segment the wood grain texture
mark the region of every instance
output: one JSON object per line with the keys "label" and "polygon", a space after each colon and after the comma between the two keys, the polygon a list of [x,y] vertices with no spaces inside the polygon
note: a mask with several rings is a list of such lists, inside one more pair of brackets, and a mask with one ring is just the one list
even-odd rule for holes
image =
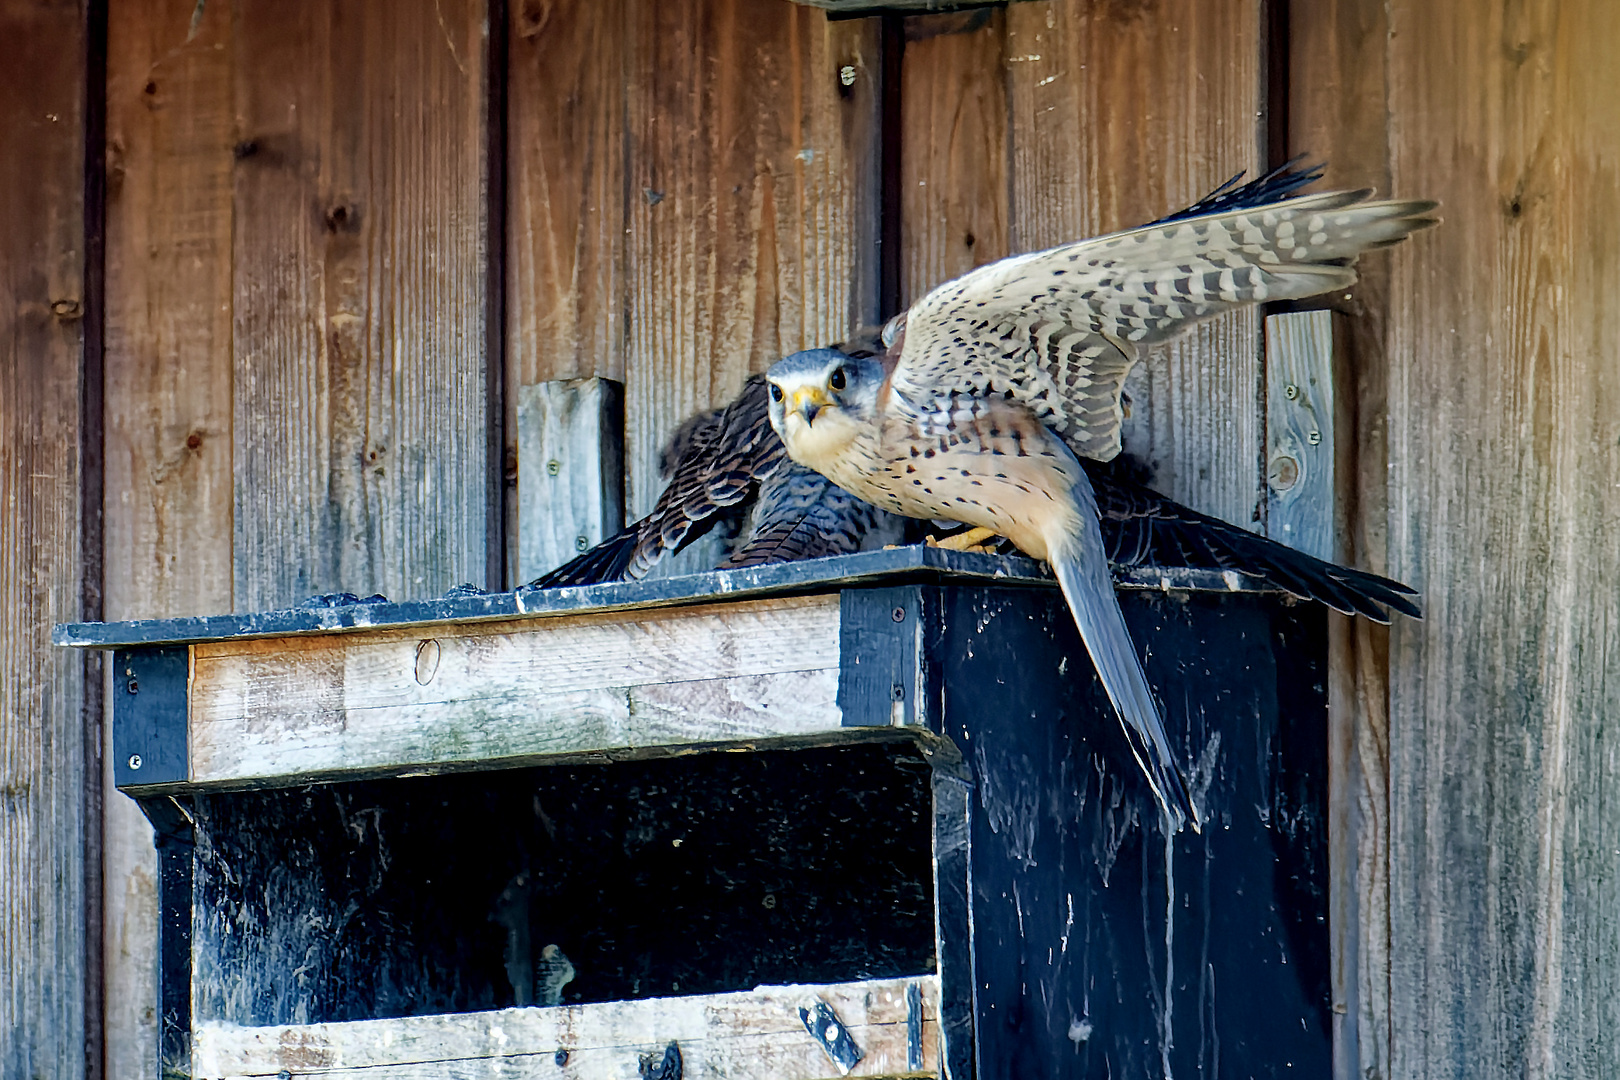
{"label": "wood grain texture", "polygon": [[1265,321],[1267,422],[1267,536],[1319,558],[1331,560],[1335,558],[1334,485],[1334,420],[1332,312],[1324,310],[1268,316]]}
{"label": "wood grain texture", "polygon": [[81,599],[80,444],[80,374],[84,345],[84,146],[86,30],[79,5],[8,1],[0,4],[0,54],[6,57],[7,75],[0,88],[0,278],[0,653],[6,660],[0,671],[0,1075],[76,1077],[86,1072],[86,953],[84,664],[49,645],[51,623],[79,616]]}
{"label": "wood grain texture", "polygon": [[486,489],[487,427],[484,366],[486,302],[485,5],[477,0],[416,0],[401,5],[361,0],[295,6],[246,0],[234,9],[236,124],[233,315],[235,484],[234,601],[239,610],[263,610],[326,591],[382,592],[397,600],[433,596],[462,581],[482,582],[486,569]]}
{"label": "wood grain texture", "polygon": [[[628,510],[632,518],[650,511],[662,486],[655,467],[662,443],[682,419],[734,397],[747,375],[800,348],[843,340],[858,323],[874,321],[876,225],[870,170],[875,163],[877,44],[874,27],[863,21],[829,22],[822,12],[785,3],[761,4],[734,0],[637,1],[631,10],[627,68],[627,138],[626,455]],[[847,87],[839,76],[846,66],[854,75]]]}
{"label": "wood grain texture", "polygon": [[[211,5],[194,24],[195,5],[179,0],[141,0],[109,9],[107,139],[105,615],[109,620],[229,611],[232,607],[231,202],[234,129],[231,101],[232,36],[229,7]],[[110,756],[104,783],[104,874],[106,1014],[105,1071],[110,1078],[152,1075],[157,1057],[157,995],[158,865],[150,826],[135,804],[113,788]]]}
{"label": "wood grain texture", "polygon": [[1425,590],[1426,619],[1392,627],[1390,667],[1391,1075],[1405,1077],[1499,1076],[1593,1078],[1620,1073],[1620,819],[1612,804],[1620,773],[1620,626],[1614,605],[1620,582],[1620,331],[1610,313],[1620,282],[1620,178],[1614,158],[1620,127],[1614,43],[1620,40],[1620,7],[1602,2],[1425,5],[1403,1],[1389,5],[1389,111],[1395,190],[1445,198],[1445,225],[1394,256],[1388,333],[1391,569]]}
{"label": "wood grain texture", "polygon": [[[1388,629],[1362,620],[1329,617],[1330,836],[1335,1062],[1335,1080],[1389,1077],[1389,950]],[[1385,194],[1405,194],[1391,189],[1388,134],[1388,15],[1382,0],[1292,0],[1289,6],[1288,154],[1303,153],[1328,164],[1322,188],[1372,187]],[[1334,320],[1336,561],[1388,573],[1388,364],[1385,335],[1391,261],[1405,255],[1364,257],[1358,265],[1359,279]]]}
{"label": "wood grain texture", "polygon": [[510,197],[507,244],[507,386],[600,376],[623,382],[626,370],[624,343],[626,178],[624,158],[626,21],[633,0],[603,0],[587,4],[540,0],[513,0],[509,3],[508,120]]}
{"label": "wood grain texture", "polygon": [[629,618],[618,614],[445,627],[432,637],[394,631],[322,637],[207,643],[193,649],[190,709],[191,779],[204,784],[512,758],[803,735],[838,729],[839,604],[836,595],[645,613]]}
{"label": "wood grain texture", "polygon": [[623,529],[622,385],[602,378],[559,380],[516,388],[519,498],[518,582],[530,582]]}
{"label": "wood grain texture", "polygon": [[[1194,0],[1153,0],[1128,4],[1089,0],[1011,4],[1006,11],[1006,56],[1012,146],[1010,244],[1012,251],[1039,250],[1061,242],[1144,223],[1189,204],[1234,173],[1260,166],[1260,0],[1209,4]],[[1191,506],[1252,529],[1262,491],[1263,408],[1259,313],[1250,309],[1214,321],[1143,362],[1126,385],[1133,407],[1125,429],[1126,449],[1150,466],[1154,487]]]}
{"label": "wood grain texture", "polygon": [[865,1055],[849,1076],[874,1077],[909,1072],[906,1057],[907,1021],[906,987],[914,983],[921,989],[925,1076],[937,1070],[939,995],[937,977],[807,986],[767,986],[739,993],[288,1027],[251,1028],[213,1023],[199,1026],[195,1057],[200,1075],[228,1077],[273,1076],[283,1068],[303,1077],[467,1078],[635,1078],[640,1054],[661,1055],[670,1040],[679,1043],[684,1076],[693,1079],[751,1076],[787,1080],[820,1080],[840,1073],[805,1030],[798,1015],[799,1004],[819,999],[831,1005]]}
{"label": "wood grain texture", "polygon": [[[624,321],[625,287],[625,61],[627,0],[601,0],[589,4],[539,0],[513,0],[508,4],[507,147],[505,386],[513,388],[560,380],[606,377],[622,383],[625,376]],[[520,574],[521,495],[508,499],[508,563],[512,585],[531,579]],[[506,393],[507,471],[510,485],[520,456],[516,395]]]}
{"label": "wood grain texture", "polygon": [[984,9],[968,13],[907,18],[902,91],[902,242],[901,303],[908,306],[935,286],[1008,254],[1008,150],[1004,11]]}

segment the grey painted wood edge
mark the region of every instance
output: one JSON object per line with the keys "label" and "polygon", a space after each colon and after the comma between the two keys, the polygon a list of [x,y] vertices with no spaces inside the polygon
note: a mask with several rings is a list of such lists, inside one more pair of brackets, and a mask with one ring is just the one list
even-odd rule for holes
{"label": "grey painted wood edge", "polygon": [[[1033,560],[915,545],[831,557],[649,581],[635,581],[543,590],[523,588],[508,592],[399,603],[363,603],[324,608],[295,608],[260,613],[98,623],[62,623],[53,628],[52,643],[60,647],[103,648],[332,633],[646,608],[836,589],[852,585],[899,584],[914,580],[936,583],[988,581],[1053,588],[1057,585]],[[1135,569],[1115,576],[1118,588],[1172,592],[1274,592],[1237,571]]]}
{"label": "grey painted wood edge", "polygon": [[519,571],[517,581],[531,581],[620,531],[624,525],[623,436],[623,386],[615,381],[594,378],[551,381],[519,387],[517,400]]}
{"label": "grey painted wood edge", "polygon": [[1334,553],[1334,405],[1332,363],[1332,312],[1320,310],[1273,315],[1265,320],[1267,408],[1267,534],[1275,540],[1321,559],[1332,560]]}

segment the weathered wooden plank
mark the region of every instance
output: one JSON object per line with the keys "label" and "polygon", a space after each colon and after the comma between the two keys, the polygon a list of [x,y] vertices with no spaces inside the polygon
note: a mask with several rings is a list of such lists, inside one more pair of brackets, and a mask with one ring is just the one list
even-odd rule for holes
{"label": "weathered wooden plank", "polygon": [[507,385],[514,387],[559,380],[600,376],[622,382],[625,377],[623,326],[625,229],[624,122],[627,0],[606,0],[590,4],[557,4],[536,0],[516,0],[509,4],[508,119],[510,202],[507,229]]}
{"label": "weathered wooden plank", "polygon": [[1426,619],[1392,627],[1390,700],[1391,1074],[1406,1077],[1512,1076],[1593,1078],[1620,1073],[1620,874],[1620,820],[1611,803],[1620,781],[1620,621],[1614,613],[1620,582],[1620,329],[1610,313],[1620,282],[1620,222],[1613,148],[1620,139],[1620,75],[1610,58],[1620,35],[1620,8],[1605,2],[1428,5],[1401,1],[1389,5],[1389,111],[1396,192],[1444,197],[1446,224],[1394,256],[1389,317],[1390,568],[1425,591]]}
{"label": "weathered wooden plank", "polygon": [[[932,1073],[937,1069],[938,977],[921,977],[813,986],[767,986],[740,993],[316,1025],[256,1028],[211,1023],[199,1026],[195,1062],[200,1076],[273,1076],[282,1068],[306,1077],[494,1077],[636,1078],[640,1055],[660,1057],[671,1040],[679,1045],[685,1078],[756,1076],[800,1080],[835,1077],[841,1073],[806,1031],[797,1012],[801,1005],[818,999],[830,1005],[865,1055],[849,1076],[871,1077],[909,1073]],[[907,1068],[907,987],[914,985],[921,989],[922,1067]]]}
{"label": "weathered wooden plank", "polygon": [[517,388],[517,422],[519,501],[519,582],[530,582],[619,531],[623,527],[622,384],[599,378],[559,380]]}
{"label": "weathered wooden plank", "polygon": [[[142,0],[109,8],[107,137],[105,614],[114,620],[226,611],[232,608],[231,204],[234,133],[231,100],[232,35],[229,7],[214,4],[201,11],[183,0]],[[106,1013],[105,1076],[153,1076],[157,1059],[158,864],[150,825],[133,802],[113,789],[109,757],[103,812]]]}
{"label": "weathered wooden plank", "polygon": [[0,53],[5,54],[7,75],[0,90],[0,282],[0,655],[6,657],[0,681],[0,1075],[82,1077],[86,1069],[86,919],[97,909],[85,897],[86,757],[84,665],[51,649],[48,626],[81,610],[80,373],[85,344],[85,148],[86,26],[79,6],[8,1],[0,4]]}
{"label": "weathered wooden plank", "polygon": [[[1231,174],[1261,164],[1258,139],[1261,49],[1259,0],[1212,4],[1191,0],[1161,0],[1127,5],[1071,0],[1009,5],[1006,40],[1012,142],[1010,248],[1021,252],[1148,221],[1194,201]],[[1248,528],[1254,525],[1261,495],[1263,438],[1259,314],[1251,309],[1215,321],[1142,364],[1127,385],[1133,404],[1125,435],[1127,449],[1150,465],[1155,486],[1180,501]]]}
{"label": "weathered wooden plank", "polygon": [[641,613],[446,627],[431,638],[396,631],[335,637],[211,643],[194,646],[190,712],[191,780],[206,783],[629,748],[802,735],[838,729],[839,605],[835,595]]}
{"label": "weathered wooden plank", "polygon": [[[1329,617],[1329,649],[1331,919],[1336,1080],[1389,1075],[1388,754],[1387,629],[1366,621]],[[1370,187],[1390,193],[1388,126],[1388,12],[1384,4],[1367,0],[1296,0],[1289,5],[1288,147],[1274,149],[1273,158],[1303,152],[1328,165],[1323,188]],[[1361,259],[1358,279],[1334,324],[1336,560],[1387,573],[1388,471],[1388,363],[1384,346],[1390,258]]]}
{"label": "weathered wooden plank", "polygon": [[735,396],[747,374],[796,349],[843,340],[856,325],[876,318],[874,189],[877,28],[864,21],[829,22],[823,12],[787,4],[759,4],[733,0],[635,1],[629,18],[627,276],[626,461],[629,513],[649,512],[662,486],[655,466],[662,443],[685,417]]}
{"label": "weathered wooden plank", "polygon": [[1335,553],[1334,488],[1334,410],[1332,313],[1327,310],[1269,316],[1265,321],[1267,422],[1267,498],[1266,533],[1274,539],[1319,558],[1333,560]]}
{"label": "weathered wooden plank", "polygon": [[487,428],[484,369],[486,300],[486,10],[482,2],[344,0],[336,4],[241,3],[234,12],[237,141],[234,280],[235,604],[246,611],[279,606],[322,591],[379,591],[398,598],[433,595],[485,575]]}
{"label": "weathered wooden plank", "polygon": [[[588,4],[557,4],[539,0],[508,2],[507,159],[505,386],[513,388],[563,379],[609,378],[622,383],[625,376],[624,325],[625,174],[624,147],[626,0],[602,0]],[[508,499],[508,566],[514,569],[510,585],[529,579],[516,572],[521,563],[519,499]],[[519,456],[517,397],[508,392],[506,406],[508,475]]]}
{"label": "weathered wooden plank", "polygon": [[908,305],[935,286],[1008,254],[1008,154],[1006,80],[1004,60],[1004,12],[984,9],[968,13],[911,17],[906,21],[901,130],[902,209],[901,304]]}

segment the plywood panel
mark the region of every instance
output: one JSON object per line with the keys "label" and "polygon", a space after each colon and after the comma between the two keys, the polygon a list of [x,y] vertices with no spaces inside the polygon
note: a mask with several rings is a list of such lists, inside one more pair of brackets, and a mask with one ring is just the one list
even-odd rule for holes
{"label": "plywood panel", "polygon": [[625,348],[627,509],[632,516],[648,513],[662,486],[655,467],[661,443],[688,415],[734,397],[746,376],[793,350],[843,340],[856,324],[875,320],[877,38],[872,19],[829,23],[825,13],[779,0],[638,0],[632,5],[628,59]]}
{"label": "plywood panel", "polygon": [[283,606],[322,591],[382,592],[397,600],[433,596],[462,581],[482,582],[486,568],[486,236],[485,5],[478,0],[285,4],[242,0],[234,13],[236,126],[233,311],[235,484],[234,603],[241,611]]}
{"label": "plywood panel", "polygon": [[1425,591],[1426,620],[1396,623],[1391,634],[1390,798],[1391,1075],[1406,1077],[1601,1077],[1620,1071],[1620,818],[1612,805],[1620,774],[1620,620],[1614,612],[1620,584],[1620,332],[1611,310],[1620,285],[1620,97],[1612,54],[1620,35],[1620,8],[1606,2],[1432,5],[1402,1],[1389,5],[1389,112],[1395,190],[1444,198],[1446,224],[1394,256],[1388,333],[1390,568]]}
{"label": "plywood panel", "polygon": [[622,614],[449,627],[430,638],[394,631],[326,637],[200,644],[193,649],[190,707],[191,779],[205,783],[624,748],[797,735],[838,729],[839,622],[836,595],[653,612],[626,619]]}
{"label": "plywood panel", "polygon": [[[937,977],[829,985],[768,986],[740,993],[289,1027],[252,1028],[207,1024],[198,1032],[197,1059],[202,1074],[212,1076],[272,1075],[284,1068],[311,1077],[464,1078],[555,1077],[564,1080],[638,1075],[638,1057],[651,1053],[655,1066],[671,1040],[679,1045],[683,1076],[694,1078],[746,1076],[807,1080],[838,1076],[932,1075],[938,1071],[939,993]],[[852,1071],[844,1074],[809,1036],[798,1016],[799,1006],[827,1002],[864,1055]],[[923,1059],[915,1069],[907,1067],[907,987],[914,983],[921,991],[920,1031]]]}
{"label": "plywood panel", "polygon": [[0,347],[0,657],[0,888],[0,1075],[73,1077],[85,1074],[86,937],[85,812],[84,662],[50,647],[50,624],[80,614],[80,367],[84,346],[85,282],[84,145],[86,32],[80,7],[11,1],[0,3],[0,52],[6,56],[7,76],[0,86]]}
{"label": "plywood panel", "polygon": [[[1188,204],[1234,173],[1260,165],[1261,3],[1255,0],[1211,4],[1193,0],[1156,0],[1127,4],[1090,0],[1052,0],[1008,6],[1005,43],[1012,145],[1010,246],[1013,251],[1038,250],[1060,242],[1143,223]],[[1126,433],[1127,449],[1150,464],[1154,485],[1181,502],[1252,528],[1262,490],[1263,406],[1258,312],[1249,310],[1214,321],[1146,362],[1128,385],[1134,402]]]}

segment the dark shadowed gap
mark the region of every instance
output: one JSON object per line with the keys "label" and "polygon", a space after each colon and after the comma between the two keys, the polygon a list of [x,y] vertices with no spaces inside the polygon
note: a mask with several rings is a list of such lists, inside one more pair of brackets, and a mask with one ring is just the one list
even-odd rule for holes
{"label": "dark shadowed gap", "polygon": [[880,131],[881,151],[880,263],[880,320],[885,321],[901,311],[902,229],[902,157],[903,131],[902,70],[905,41],[905,16],[885,13],[882,18],[881,38],[882,66]]}
{"label": "dark shadowed gap", "polygon": [[[82,112],[84,140],[83,226],[84,230],[83,305],[79,430],[81,599],[80,619],[96,622],[104,618],[104,283],[106,95],[108,13],[106,0],[88,0],[85,9],[85,80]],[[103,652],[88,650],[84,652],[82,714],[84,766],[84,985],[85,1077],[90,1080],[104,1077],[103,861],[101,732],[103,720]]]}
{"label": "dark shadowed gap", "polygon": [[507,452],[505,367],[506,307],[507,134],[508,16],[506,0],[489,0],[486,69],[486,210],[485,359],[487,442],[485,526],[486,530],[485,588],[493,592],[507,589]]}

